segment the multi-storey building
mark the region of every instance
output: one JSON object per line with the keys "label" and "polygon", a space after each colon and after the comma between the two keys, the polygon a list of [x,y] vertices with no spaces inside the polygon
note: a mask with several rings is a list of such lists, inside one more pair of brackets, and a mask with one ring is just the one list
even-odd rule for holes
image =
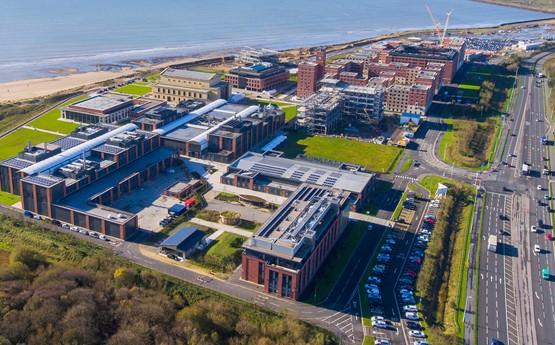
{"label": "multi-storey building", "polygon": [[272,105],[262,107],[231,104],[223,100],[219,100],[193,111],[180,119],[154,130],[162,135],[162,145],[179,150],[182,154],[191,157],[207,159],[227,163],[232,161],[261,141],[269,137],[285,124],[285,115],[283,111]]}
{"label": "multi-storey building", "polygon": [[118,93],[105,93],[105,94],[94,96],[61,108],[62,118],[80,123],[88,124],[103,123],[112,123],[121,121],[128,118],[134,105],[133,98],[129,96]]}
{"label": "multi-storey building", "polygon": [[385,110],[389,112],[401,114],[406,112],[415,114],[424,115],[430,106],[433,98],[434,91],[432,86],[415,84],[413,85],[393,85],[387,88],[385,99]]}
{"label": "multi-storey building", "polygon": [[209,73],[185,70],[180,70],[168,68],[160,74],[160,79],[153,87],[153,98],[158,99],[165,100],[169,102],[176,103],[187,100],[198,100],[207,102],[222,99],[228,99],[231,95],[231,88],[229,84],[220,80],[220,76],[216,73]]}
{"label": "multi-storey building", "polygon": [[460,49],[432,47],[427,47],[412,45],[402,45],[389,52],[386,59],[386,63],[397,62],[406,63],[410,65],[425,68],[429,62],[439,62],[445,65],[443,80],[444,83],[450,83],[458,70],[462,64],[460,61],[464,61],[464,55],[460,56],[460,51],[464,49],[464,43]]}
{"label": "multi-storey building", "polygon": [[323,78],[325,71],[326,52],[324,48],[319,48],[316,53],[316,62],[307,61],[299,64],[298,69],[297,97],[302,98],[312,95],[317,89],[317,84],[319,80]]}
{"label": "multi-storey building", "polygon": [[266,293],[274,294],[281,297],[297,300],[301,297],[341,235],[348,223],[349,200],[345,192],[329,188],[303,185],[242,245],[245,250],[242,257],[242,279],[260,285]]}
{"label": "multi-storey building", "polygon": [[257,64],[267,62],[274,64],[279,64],[279,52],[263,48],[259,49],[249,47],[245,46],[237,56],[237,60],[245,64]]}
{"label": "multi-storey building", "polygon": [[225,76],[225,81],[229,83],[234,87],[251,91],[258,91],[269,90],[284,85],[288,80],[291,73],[282,66],[266,62],[265,62],[254,65],[250,65],[230,70]]}
{"label": "multi-storey building", "polygon": [[331,133],[339,124],[343,115],[344,96],[336,92],[331,93],[319,91],[304,99],[298,110],[297,119],[297,123],[308,128],[313,134],[322,134],[326,135]]}
{"label": "multi-storey building", "polygon": [[172,165],[178,157],[175,150],[160,147],[160,139],[157,133],[138,131],[136,125],[128,124],[121,127],[102,125],[80,128],[70,135],[56,140],[48,144],[30,145],[19,155],[2,162],[0,166],[0,188],[21,195],[22,208],[26,210],[108,235],[124,239],[131,237],[138,228],[138,215],[111,208],[113,202],[145,181],[153,178]]}

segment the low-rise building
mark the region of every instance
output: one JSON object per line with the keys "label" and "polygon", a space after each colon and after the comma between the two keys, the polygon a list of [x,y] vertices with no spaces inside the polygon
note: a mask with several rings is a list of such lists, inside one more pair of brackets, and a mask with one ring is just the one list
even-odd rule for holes
{"label": "low-rise building", "polygon": [[186,70],[182,70],[167,68],[161,73],[159,81],[153,86],[152,93],[154,98],[164,100],[168,102],[177,103],[188,100],[198,100],[207,102],[222,99],[228,99],[231,95],[231,88],[229,84],[220,80],[220,76],[216,73],[210,73]]}
{"label": "low-rise building", "polygon": [[199,245],[201,245],[205,234],[196,227],[189,226],[180,228],[176,232],[166,239],[160,244],[160,248],[163,253],[172,254],[181,259],[188,259],[196,250]]}
{"label": "low-rise building", "polygon": [[290,76],[289,71],[282,66],[266,62],[257,64],[244,66],[239,68],[231,69],[225,76],[225,81],[232,85],[234,87],[251,91],[260,91],[273,89],[284,85],[288,80]]}
{"label": "low-rise building", "polygon": [[107,93],[91,97],[64,107],[61,110],[62,118],[68,120],[84,124],[108,123],[107,124],[125,120],[129,117],[134,105],[133,98],[119,93]]}

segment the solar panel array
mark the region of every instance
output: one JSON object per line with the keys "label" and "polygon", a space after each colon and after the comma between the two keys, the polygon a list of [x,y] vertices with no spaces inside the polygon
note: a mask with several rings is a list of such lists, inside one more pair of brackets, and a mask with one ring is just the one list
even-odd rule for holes
{"label": "solar panel array", "polygon": [[260,163],[255,163],[249,170],[254,172],[258,172],[264,174],[272,175],[281,177],[286,172],[287,168],[280,167],[276,166],[272,166]]}
{"label": "solar panel array", "polygon": [[62,151],[64,151],[74,147],[83,143],[85,141],[80,140],[70,137],[63,137],[52,142],[50,143],[56,145],[60,146]]}
{"label": "solar panel array", "polygon": [[98,147],[94,148],[95,151],[102,152],[110,154],[118,154],[124,151],[126,149],[115,146],[105,144]]}
{"label": "solar panel array", "polygon": [[23,180],[40,186],[47,187],[51,186],[59,182],[59,180],[55,180],[38,176],[28,176]]}
{"label": "solar panel array", "polygon": [[328,187],[333,187],[338,179],[334,177],[328,176],[324,182],[323,181],[323,186]]}
{"label": "solar panel array", "polygon": [[315,184],[317,181],[321,176],[322,175],[314,174],[315,173],[311,174],[310,175],[307,179],[306,182],[310,183]]}
{"label": "solar panel array", "polygon": [[14,169],[19,170],[23,169],[35,163],[24,160],[16,158],[18,157],[13,157],[9,159],[3,162],[2,161],[2,165],[14,168]]}
{"label": "solar panel array", "polygon": [[291,175],[292,180],[293,179],[300,180],[301,178],[305,173],[305,171],[297,170]]}

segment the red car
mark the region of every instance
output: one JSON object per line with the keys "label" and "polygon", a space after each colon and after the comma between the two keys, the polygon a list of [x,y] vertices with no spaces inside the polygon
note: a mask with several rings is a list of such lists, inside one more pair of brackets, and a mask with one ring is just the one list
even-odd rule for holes
{"label": "red car", "polygon": [[546,235],[546,239],[549,241],[553,240],[553,237],[551,233],[547,233]]}
{"label": "red car", "polygon": [[411,263],[415,263],[419,265],[421,264],[421,260],[417,259],[413,260],[412,259]]}
{"label": "red car", "polygon": [[429,218],[425,220],[425,222],[433,225],[434,223],[435,225],[435,220],[431,218]]}
{"label": "red car", "polygon": [[407,270],[406,273],[412,277],[415,277],[417,273],[411,270]]}

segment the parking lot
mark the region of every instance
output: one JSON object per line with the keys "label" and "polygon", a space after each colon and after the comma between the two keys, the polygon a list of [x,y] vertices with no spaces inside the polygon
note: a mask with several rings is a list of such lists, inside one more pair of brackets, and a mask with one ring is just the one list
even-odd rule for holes
{"label": "parking lot", "polygon": [[162,219],[168,215],[168,208],[181,201],[176,198],[161,195],[163,191],[177,181],[186,182],[189,180],[189,172],[185,165],[172,168],[176,173],[168,174],[162,173],[152,180],[143,182],[141,186],[142,190],[136,189],[124,195],[113,203],[111,207],[138,214],[139,226],[144,229],[156,232],[161,230],[159,223]]}
{"label": "parking lot", "polygon": [[401,227],[397,227],[387,238],[376,259],[376,264],[371,275],[367,279],[365,287],[372,314],[372,336],[377,339],[377,344],[402,343],[418,344],[427,345],[425,331],[420,323],[421,318],[418,311],[415,287],[417,276],[423,261],[428,242],[431,238],[437,212],[441,201],[434,201],[409,199],[403,201],[403,209],[402,214],[405,220]]}

